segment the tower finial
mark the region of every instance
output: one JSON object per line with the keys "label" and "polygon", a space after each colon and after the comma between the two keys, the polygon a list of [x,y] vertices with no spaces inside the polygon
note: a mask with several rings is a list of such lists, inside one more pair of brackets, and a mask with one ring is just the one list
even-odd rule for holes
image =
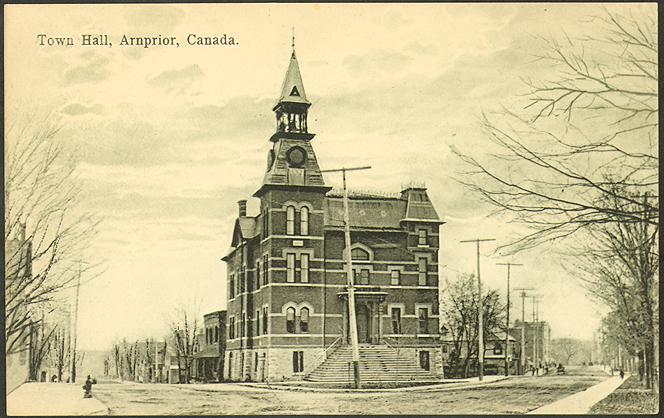
{"label": "tower finial", "polygon": [[294,53],[295,50],[295,40],[294,27],[292,27],[292,49]]}

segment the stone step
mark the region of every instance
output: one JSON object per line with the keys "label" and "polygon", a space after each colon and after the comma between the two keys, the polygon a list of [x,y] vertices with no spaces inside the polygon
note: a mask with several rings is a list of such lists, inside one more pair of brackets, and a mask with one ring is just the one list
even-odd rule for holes
{"label": "stone step", "polygon": [[[439,381],[438,377],[432,373],[421,368],[415,359],[408,359],[399,354],[397,350],[388,346],[380,345],[360,345],[359,349],[360,359],[360,374],[363,381],[368,382],[386,382]],[[340,383],[350,383],[353,379],[352,371],[348,369],[352,359],[352,349],[348,346],[342,346],[333,351],[326,360],[306,376],[305,380],[321,382]]]}

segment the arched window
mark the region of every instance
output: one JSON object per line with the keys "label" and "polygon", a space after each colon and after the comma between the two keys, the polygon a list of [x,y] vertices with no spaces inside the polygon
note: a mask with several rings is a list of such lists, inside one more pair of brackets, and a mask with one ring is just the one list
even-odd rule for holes
{"label": "arched window", "polygon": [[287,235],[294,235],[295,233],[295,207],[291,206],[288,206],[286,210],[287,222],[287,232],[286,230]]}
{"label": "arched window", "polygon": [[309,331],[309,326],[308,328],[309,318],[309,309],[305,307],[304,307],[300,309],[300,331],[304,333],[310,332]]}
{"label": "arched window", "polygon": [[289,307],[286,312],[286,324],[287,332],[290,333],[295,333],[295,308],[291,307]]}
{"label": "arched window", "polygon": [[352,260],[369,260],[370,257],[368,252],[360,248],[355,248],[351,250],[351,256]]}
{"label": "arched window", "polygon": [[309,233],[309,208],[305,206],[301,208],[300,213],[300,235],[308,235]]}

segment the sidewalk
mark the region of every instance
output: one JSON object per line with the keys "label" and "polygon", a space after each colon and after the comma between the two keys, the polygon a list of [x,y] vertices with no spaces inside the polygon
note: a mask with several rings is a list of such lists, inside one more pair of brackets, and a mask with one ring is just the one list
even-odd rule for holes
{"label": "sidewalk", "polygon": [[444,379],[438,382],[432,382],[432,384],[401,387],[397,388],[367,388],[359,389],[325,387],[325,383],[305,382],[282,382],[266,384],[267,383],[237,383],[238,386],[250,387],[258,389],[291,391],[312,392],[347,393],[375,393],[379,392],[383,393],[387,392],[400,393],[414,391],[412,392],[440,391],[464,389],[507,379],[508,377],[501,375],[485,376],[481,383],[477,377],[462,379]]}
{"label": "sidewalk", "polygon": [[[609,395],[625,381],[618,376],[614,376],[587,389],[531,411],[527,414],[587,414],[591,407]],[[626,373],[625,379],[629,376]]]}
{"label": "sidewalk", "polygon": [[[83,393],[82,384],[50,383],[25,383],[7,396],[7,415],[108,415],[108,408],[96,398],[83,399]],[[94,385],[92,393],[94,397]]]}

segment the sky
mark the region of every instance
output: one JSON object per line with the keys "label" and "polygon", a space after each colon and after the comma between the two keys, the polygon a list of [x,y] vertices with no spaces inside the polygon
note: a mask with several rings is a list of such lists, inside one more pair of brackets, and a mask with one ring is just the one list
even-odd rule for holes
{"label": "sky", "polygon": [[[371,165],[373,169],[349,176],[351,188],[396,192],[409,181],[424,182],[442,220],[440,261],[442,287],[459,273],[475,271],[475,246],[458,242],[463,239],[494,238],[504,244],[520,227],[489,216],[490,211],[453,179],[465,168],[449,147],[472,153],[487,153],[491,148],[479,127],[480,115],[514,103],[525,88],[521,77],[545,77],[552,69],[533,60],[539,37],[581,36],[599,30],[587,17],[603,12],[599,4],[541,4],[409,4],[89,5],[5,5],[5,97],[7,121],[32,108],[55,116],[62,127],[59,137],[77,156],[76,176],[84,189],[79,210],[92,212],[104,218],[86,256],[103,262],[103,272],[80,288],[79,347],[86,349],[108,349],[115,338],[163,338],[179,306],[192,307],[201,314],[226,307],[225,264],[220,260],[229,248],[238,199],[249,198],[261,183],[274,124],[273,109],[291,54],[291,30],[294,26],[296,50],[308,98],[312,103],[308,128],[317,135],[312,142],[322,169],[347,165]],[[512,287],[533,287],[541,297],[540,318],[550,322],[553,336],[591,337],[601,313],[566,269],[552,247],[547,246],[509,258],[492,254],[496,244],[482,246],[482,278],[486,286],[504,291],[506,272],[497,262],[514,261],[525,265],[512,271]],[[123,36],[177,36],[180,47],[120,47]],[[234,37],[236,46],[191,46],[185,41],[188,35]],[[81,34],[108,34],[113,47],[79,46]],[[40,46],[37,35],[74,37],[75,46]],[[656,16],[656,5],[614,4],[606,7],[619,12],[643,11]],[[326,183],[338,187],[341,179],[326,175]],[[249,215],[257,212],[258,202],[250,198]],[[517,303],[511,315],[521,312]]]}

